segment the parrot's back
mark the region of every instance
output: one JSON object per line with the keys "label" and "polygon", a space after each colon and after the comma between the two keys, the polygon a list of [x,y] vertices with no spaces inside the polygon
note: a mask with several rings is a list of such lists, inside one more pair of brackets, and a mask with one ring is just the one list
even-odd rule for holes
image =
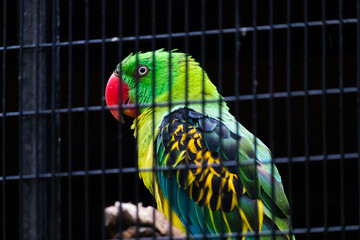
{"label": "parrot's back", "polygon": [[249,147],[245,136],[231,132],[225,125],[218,120],[186,108],[181,108],[167,115],[161,123],[156,141],[156,160],[159,170],[157,175],[159,186],[166,200],[183,224],[194,237],[201,237],[205,234],[228,237],[248,236],[243,239],[272,239],[273,229],[283,231],[274,239],[290,239],[288,232],[290,231],[289,216],[289,205],[284,192],[280,177],[274,165],[271,175],[271,163],[263,164],[261,160],[255,158],[256,154],[248,152],[251,150],[242,148]]}

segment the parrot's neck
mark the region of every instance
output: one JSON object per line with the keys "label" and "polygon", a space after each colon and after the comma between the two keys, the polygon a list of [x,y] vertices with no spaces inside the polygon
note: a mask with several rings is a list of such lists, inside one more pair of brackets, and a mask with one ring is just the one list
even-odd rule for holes
{"label": "parrot's neck", "polygon": [[139,172],[140,178],[142,178],[146,187],[147,187],[152,194],[154,194],[153,183],[155,177],[151,170],[154,166],[153,152],[153,148],[156,138],[158,134],[158,129],[163,117],[167,112],[165,108],[156,107],[155,110],[151,108],[146,109],[142,114],[135,118],[131,127],[134,131],[134,136],[137,140],[138,152],[138,166],[140,170]]}

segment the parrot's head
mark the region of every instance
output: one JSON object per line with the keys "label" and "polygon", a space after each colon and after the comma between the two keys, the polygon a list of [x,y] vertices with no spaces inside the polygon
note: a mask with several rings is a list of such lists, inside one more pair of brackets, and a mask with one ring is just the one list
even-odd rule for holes
{"label": "parrot's head", "polygon": [[[154,103],[165,103],[169,101],[169,95],[172,102],[184,102],[186,98],[189,100],[201,99],[204,92],[206,96],[210,95],[215,98],[219,96],[216,89],[198,63],[194,61],[192,57],[182,53],[173,51],[169,52],[162,49],[144,53],[131,54],[119,63],[107,83],[105,94],[106,102],[111,112],[116,119],[123,122],[122,116],[117,106],[131,104],[132,107],[135,103],[139,104],[139,108],[131,107],[125,107],[122,112],[127,115],[135,118],[142,113]],[[206,87],[203,92],[203,81],[205,81]],[[185,88],[186,84],[188,86],[187,95]],[[188,78],[188,84],[185,83]]]}

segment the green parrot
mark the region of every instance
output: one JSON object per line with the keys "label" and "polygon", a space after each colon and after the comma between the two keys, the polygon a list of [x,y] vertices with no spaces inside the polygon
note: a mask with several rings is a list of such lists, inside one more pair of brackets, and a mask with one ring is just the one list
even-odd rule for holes
{"label": "green parrot", "polygon": [[[105,94],[107,105],[116,119],[123,121],[122,113],[135,118],[131,128],[135,130],[138,144],[138,158],[139,174],[144,183],[156,200],[158,210],[172,220],[173,225],[190,234],[191,238],[198,239],[203,237],[247,239],[296,239],[291,233],[289,206],[278,170],[272,162],[270,150],[258,139],[237,121],[229,111],[227,105],[205,72],[191,56],[180,52],[159,50],[150,52],[131,54],[118,65],[107,83]],[[124,107],[119,111],[120,104]],[[135,108],[135,102],[139,107]]]}

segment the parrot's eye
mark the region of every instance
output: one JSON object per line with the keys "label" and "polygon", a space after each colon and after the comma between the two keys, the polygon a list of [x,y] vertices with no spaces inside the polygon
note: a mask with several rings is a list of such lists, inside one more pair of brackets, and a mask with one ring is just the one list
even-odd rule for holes
{"label": "parrot's eye", "polygon": [[117,77],[119,77],[119,73],[120,74],[118,70],[116,68],[114,71],[114,75]]}
{"label": "parrot's eye", "polygon": [[135,76],[140,77],[138,78],[144,77],[149,73],[150,69],[145,65],[140,65],[135,69],[134,74]]}

